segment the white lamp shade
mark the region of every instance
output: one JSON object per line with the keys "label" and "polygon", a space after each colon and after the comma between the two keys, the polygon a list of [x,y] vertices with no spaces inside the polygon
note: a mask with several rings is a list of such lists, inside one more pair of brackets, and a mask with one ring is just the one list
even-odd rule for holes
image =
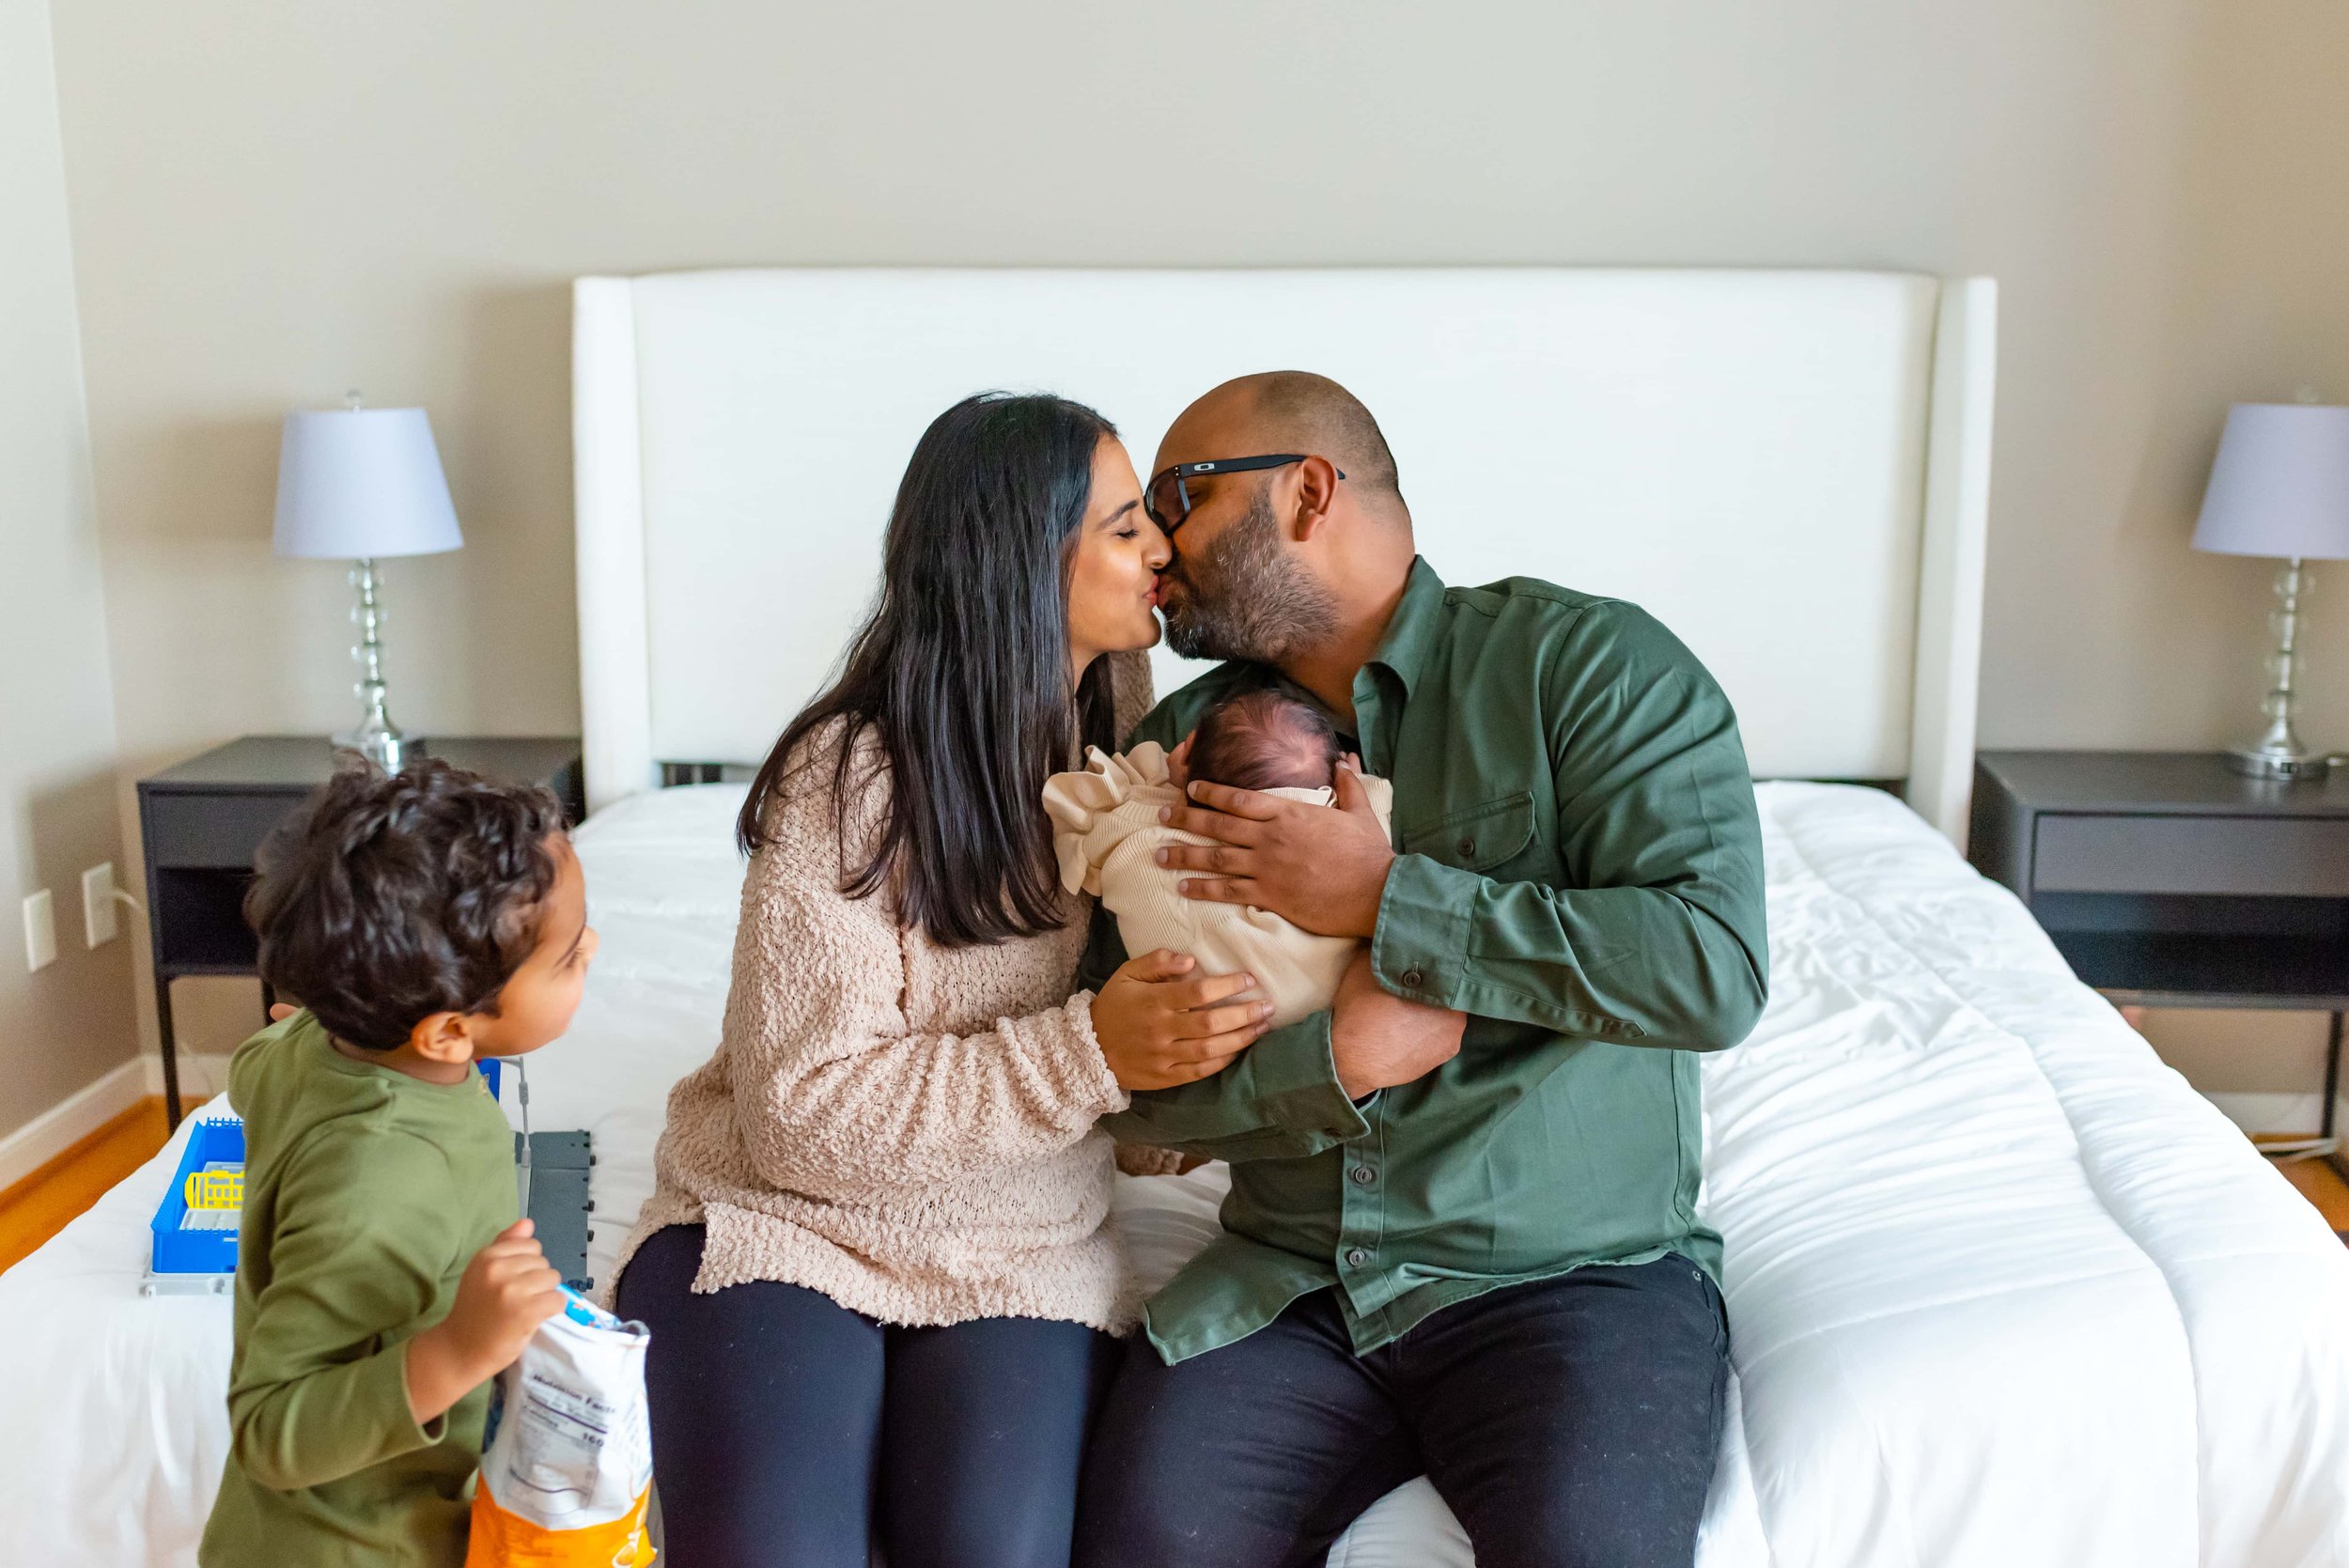
{"label": "white lamp shade", "polygon": [[2294,404],[2236,404],[2231,410],[2193,539],[2195,549],[2215,552],[2282,558],[2349,559],[2349,408]]}
{"label": "white lamp shade", "polygon": [[273,538],[274,552],[280,556],[352,559],[417,555],[458,550],[463,541],[427,415],[423,409],[363,409],[290,412],[283,429]]}

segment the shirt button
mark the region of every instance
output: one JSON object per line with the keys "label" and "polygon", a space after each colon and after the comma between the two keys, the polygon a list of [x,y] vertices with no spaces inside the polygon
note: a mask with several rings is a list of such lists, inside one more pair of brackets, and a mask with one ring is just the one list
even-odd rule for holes
{"label": "shirt button", "polygon": [[1475,851],[1475,840],[1471,838],[1465,838],[1458,843],[1459,853],[1465,857],[1473,855]]}
{"label": "shirt button", "polygon": [[1423,971],[1414,968],[1404,971],[1400,977],[1403,986],[1409,988],[1419,988],[1423,985],[1424,977]]}
{"label": "shirt button", "polygon": [[1345,1261],[1349,1266],[1360,1268],[1368,1263],[1370,1254],[1363,1249],[1358,1247],[1349,1250],[1345,1256]]}
{"label": "shirt button", "polygon": [[1375,1171],[1366,1166],[1357,1166],[1351,1172],[1351,1179],[1358,1185],[1368,1186],[1376,1180]]}

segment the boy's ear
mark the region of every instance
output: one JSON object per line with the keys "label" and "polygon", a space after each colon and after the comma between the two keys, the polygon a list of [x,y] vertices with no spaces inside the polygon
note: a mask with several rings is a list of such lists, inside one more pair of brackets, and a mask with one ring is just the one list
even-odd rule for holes
{"label": "boy's ear", "polygon": [[472,1062],[476,1052],[471,1034],[471,1021],[468,1016],[451,1010],[429,1015],[415,1025],[409,1038],[409,1044],[418,1056],[428,1061],[459,1065]]}

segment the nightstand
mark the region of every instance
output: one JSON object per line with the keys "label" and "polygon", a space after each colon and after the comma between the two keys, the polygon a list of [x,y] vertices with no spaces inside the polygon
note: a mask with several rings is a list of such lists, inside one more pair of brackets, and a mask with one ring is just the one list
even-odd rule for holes
{"label": "nightstand", "polygon": [[[147,779],[137,784],[163,1072],[169,1120],[175,1127],[181,1117],[170,984],[184,975],[254,975],[257,943],[241,912],[259,843],[335,770],[336,750],[327,739],[297,737],[246,737],[214,749]],[[544,784],[557,794],[573,823],[584,815],[579,742],[574,738],[448,738],[425,740],[416,750],[489,777]]]}
{"label": "nightstand", "polygon": [[2123,1005],[2326,1011],[2330,1017],[2319,1137],[2337,1168],[2349,1168],[2333,1143],[2344,1013],[2349,1007],[2349,775],[2291,784],[2234,774],[2220,753],[1989,752],[1978,756],[1969,855],[1976,866],[2019,894],[2081,979]]}

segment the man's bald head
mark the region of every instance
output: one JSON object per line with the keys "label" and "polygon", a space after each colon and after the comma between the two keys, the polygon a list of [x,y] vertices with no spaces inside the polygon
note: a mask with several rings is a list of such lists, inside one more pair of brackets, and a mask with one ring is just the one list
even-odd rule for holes
{"label": "man's bald head", "polygon": [[1286,370],[1253,374],[1224,382],[1198,398],[1177,422],[1177,427],[1207,422],[1238,442],[1230,455],[1295,452],[1325,457],[1342,470],[1367,510],[1381,514],[1403,510],[1395,462],[1378,424],[1368,409],[1340,383],[1312,372]]}
{"label": "man's bald head", "polygon": [[[1242,377],[1211,390],[1185,410],[1160,442],[1153,473],[1184,464],[1208,464],[1210,471],[1188,482],[1180,517],[1151,516],[1167,528],[1173,555],[1159,574],[1159,602],[1170,647],[1185,657],[1246,660],[1283,666],[1329,644],[1350,616],[1389,613],[1412,567],[1412,521],[1397,488],[1394,459],[1376,421],[1360,401],[1332,380],[1305,372],[1279,371]],[[1267,470],[1214,471],[1223,460],[1285,455],[1305,459]]]}

